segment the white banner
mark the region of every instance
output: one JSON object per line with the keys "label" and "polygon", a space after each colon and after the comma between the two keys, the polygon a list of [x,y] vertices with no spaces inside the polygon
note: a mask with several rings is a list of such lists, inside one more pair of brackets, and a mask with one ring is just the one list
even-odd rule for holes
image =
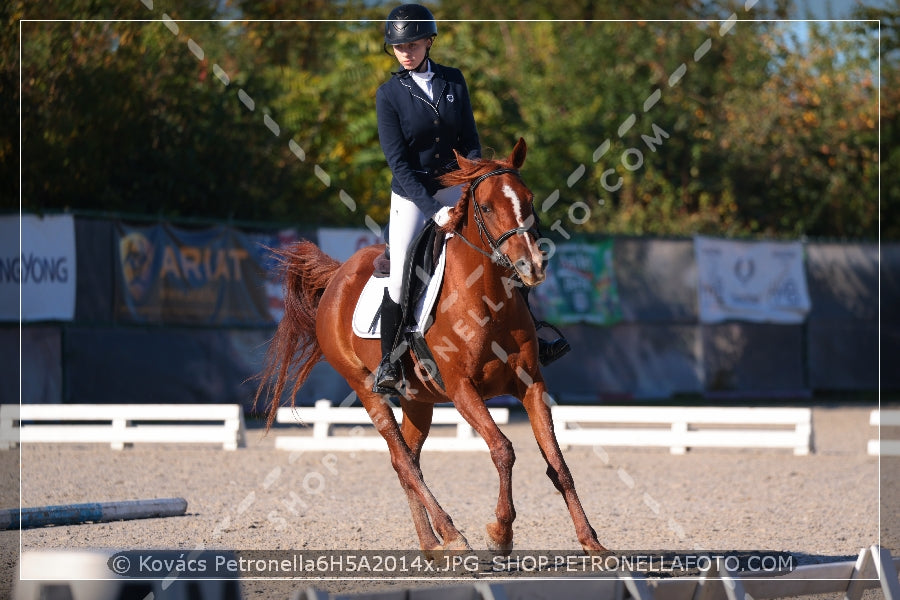
{"label": "white banner", "polygon": [[19,308],[19,295],[21,286],[21,317],[23,321],[52,320],[73,320],[75,311],[76,281],[76,255],[74,221],[71,215],[48,216],[43,218],[32,215],[21,215],[21,256],[19,244],[20,216],[0,216],[0,321],[18,321],[20,317]]}
{"label": "white banner", "polygon": [[357,251],[367,246],[384,242],[381,237],[366,229],[336,228],[320,228],[317,232],[319,247],[327,254],[340,262],[344,262]]}
{"label": "white banner", "polygon": [[792,324],[802,323],[811,308],[804,267],[803,248],[801,242],[751,242],[716,239],[697,236],[694,241],[698,275],[699,318],[702,323],[717,323],[730,320]]}

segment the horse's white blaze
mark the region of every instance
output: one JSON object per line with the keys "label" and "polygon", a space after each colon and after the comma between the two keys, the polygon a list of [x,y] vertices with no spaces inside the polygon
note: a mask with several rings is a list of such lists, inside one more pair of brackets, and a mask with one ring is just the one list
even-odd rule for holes
{"label": "horse's white blaze", "polygon": [[[513,209],[516,221],[517,227],[522,227],[529,228],[533,221],[533,214],[529,218],[529,225],[526,225],[523,217],[522,204],[520,198],[516,193],[508,184],[504,184],[502,191],[505,196],[510,199]],[[532,257],[532,262],[538,265],[542,264],[542,256],[539,249],[531,235],[525,235],[526,246]]]}
{"label": "horse's white blaze", "polygon": [[517,225],[520,227],[524,225],[522,215],[522,211],[521,202],[518,196],[512,188],[508,184],[504,184],[502,190],[505,196],[510,199],[513,207]]}

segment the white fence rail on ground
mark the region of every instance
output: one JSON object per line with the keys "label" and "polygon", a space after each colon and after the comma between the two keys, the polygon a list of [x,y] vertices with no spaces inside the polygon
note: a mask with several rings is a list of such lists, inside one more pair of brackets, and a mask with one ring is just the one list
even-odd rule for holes
{"label": "white fence rail on ground", "polygon": [[791,448],[796,456],[809,454],[812,442],[812,411],[808,408],[683,407],[615,406],[590,406],[556,405],[551,408],[557,438],[561,446],[581,445],[602,446],[640,446],[669,447],[671,454],[684,454],[688,448],[712,447],[723,448]]}
{"label": "white fence rail on ground", "polygon": [[[321,451],[388,451],[387,443],[374,429],[367,411],[361,407],[334,407],[329,400],[318,400],[313,408],[279,408],[275,422],[282,424],[290,423],[312,425],[312,435],[278,435],[275,440],[276,448],[288,450]],[[471,427],[454,407],[434,407],[432,425],[455,425],[455,436],[436,436],[436,428],[432,428],[422,450],[443,451],[471,451],[488,450],[487,444]],[[489,408],[490,412],[496,423],[505,425],[509,418],[509,410],[505,408]],[[400,408],[393,408],[394,415],[399,423],[403,413]],[[334,425],[351,426],[339,436]]]}
{"label": "white fence rail on ground", "polygon": [[900,456],[900,439],[898,439],[898,432],[900,432],[900,410],[873,410],[870,414],[870,425],[878,427],[879,435],[879,439],[873,439],[868,441],[868,455],[894,456]]}
{"label": "white fence rail on ground", "polygon": [[237,404],[24,404],[20,405],[0,405],[0,449],[7,449],[22,442],[77,443],[109,443],[113,449],[119,450],[134,443],[219,443],[228,451],[245,445],[245,426],[242,407]]}
{"label": "white fence rail on ground", "polygon": [[[482,581],[474,584],[415,589],[414,597],[423,600],[433,599],[500,600],[526,598],[536,600],[565,598],[569,600],[619,600],[623,598],[638,600],[683,600],[687,599],[768,600],[826,594],[842,594],[846,600],[859,600],[867,589],[881,588],[885,600],[900,600],[900,582],[897,574],[900,558],[892,558],[888,550],[874,546],[861,550],[858,560],[800,566],[785,574],[767,573],[762,577],[716,569],[716,561],[712,562],[713,568],[699,578],[685,577],[649,578],[639,573],[622,572],[603,577],[566,582],[565,578],[520,580],[508,582]],[[414,596],[401,590],[369,594],[330,594],[313,588],[296,591],[293,600],[387,600]]]}

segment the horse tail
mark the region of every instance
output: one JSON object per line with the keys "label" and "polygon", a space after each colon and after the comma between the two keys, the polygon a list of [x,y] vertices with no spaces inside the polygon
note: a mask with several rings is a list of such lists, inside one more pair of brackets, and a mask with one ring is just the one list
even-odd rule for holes
{"label": "horse tail", "polygon": [[282,281],[285,308],[284,314],[268,347],[254,400],[254,408],[262,396],[268,398],[267,417],[267,430],[273,425],[280,403],[280,399],[289,382],[293,380],[290,395],[291,406],[294,406],[296,394],[308,378],[312,369],[324,356],[316,336],[316,318],[319,302],[325,290],[341,263],[326,254],[315,244],[305,240],[281,250],[274,250]]}

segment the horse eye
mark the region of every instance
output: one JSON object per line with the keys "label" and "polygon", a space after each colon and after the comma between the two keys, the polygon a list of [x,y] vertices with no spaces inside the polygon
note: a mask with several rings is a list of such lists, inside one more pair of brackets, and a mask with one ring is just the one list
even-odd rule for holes
{"label": "horse eye", "polygon": [[492,212],[492,209],[490,205],[484,204],[482,205],[481,206],[481,211],[484,213],[488,213]]}

